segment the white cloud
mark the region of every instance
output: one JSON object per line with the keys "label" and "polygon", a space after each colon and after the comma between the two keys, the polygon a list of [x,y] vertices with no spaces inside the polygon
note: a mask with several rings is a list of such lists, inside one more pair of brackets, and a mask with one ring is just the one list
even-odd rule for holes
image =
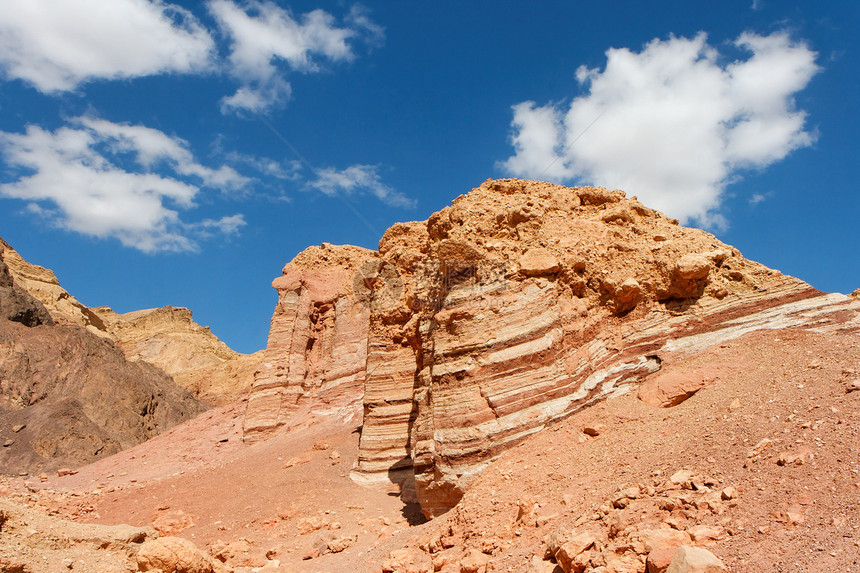
{"label": "white cloud", "polygon": [[580,181],[622,189],[651,206],[685,221],[695,218],[706,224],[720,224],[719,208],[723,190],[740,169],[766,167],[796,149],[812,144],[814,137],[804,130],[806,114],[796,109],[792,96],[805,87],[817,70],[814,53],[805,44],[792,42],[784,32],[761,36],[745,32],[734,43],[749,56],[729,63],[707,42],[706,35],[650,41],[639,54],[626,49],[609,49],[604,71],[582,67],[577,72],[578,80],[589,92],[573,100],[569,106],[524,102],[514,106],[512,143],[516,153],[499,165],[516,176]]}
{"label": "white cloud", "polygon": [[286,101],[290,95],[290,85],[282,76],[281,64],[294,71],[305,72],[319,71],[321,60],[340,62],[352,60],[355,56],[350,42],[362,37],[370,43],[378,42],[382,36],[382,28],[372,22],[361,7],[353,7],[346,19],[347,26],[339,26],[333,16],[318,8],[295,19],[290,12],[269,1],[249,0],[240,5],[231,0],[211,0],[208,5],[219,26],[232,43],[229,58],[231,74],[244,83],[236,93],[222,101],[222,111],[248,110],[258,112]]}
{"label": "white cloud", "polygon": [[32,84],[41,91],[47,93],[70,90],[89,80],[98,78],[111,79],[136,77],[168,72],[193,72],[208,68],[214,43],[209,34],[190,13],[182,8],[156,0],[1,0],[0,5],[0,68],[8,78],[19,78]]}
{"label": "white cloud", "polygon": [[22,173],[16,181],[0,184],[0,196],[25,200],[30,210],[49,216],[54,223],[66,229],[101,238],[113,237],[125,245],[147,252],[197,250],[195,238],[217,231],[228,234],[235,233],[244,223],[241,215],[189,224],[180,219],[179,211],[193,208],[201,186],[230,191],[243,187],[249,181],[227,166],[213,169],[196,162],[184,141],[148,127],[118,124],[90,117],[81,117],[72,121],[70,125],[51,132],[36,126],[28,126],[24,134],[0,132],[0,153],[8,166],[18,168]]}
{"label": "white cloud", "polygon": [[411,208],[415,206],[415,201],[401,193],[382,183],[378,170],[378,166],[370,165],[354,165],[341,170],[330,168],[316,170],[316,179],[309,182],[308,186],[317,189],[330,196],[336,196],[341,193],[347,195],[364,192],[370,193],[381,201],[391,206]]}

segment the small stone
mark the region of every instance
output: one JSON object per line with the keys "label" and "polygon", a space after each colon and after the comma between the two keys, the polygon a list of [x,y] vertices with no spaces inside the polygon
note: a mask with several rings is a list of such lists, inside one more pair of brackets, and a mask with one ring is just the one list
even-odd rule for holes
{"label": "small stone", "polygon": [[554,555],[557,561],[566,572],[572,570],[574,561],[577,557],[591,547],[596,541],[595,536],[588,532],[581,532],[567,539],[557,550]]}
{"label": "small stone", "polygon": [[582,431],[586,434],[590,436],[596,437],[602,433],[606,430],[606,426],[603,424],[595,424],[597,425],[588,426],[584,427]]}
{"label": "small stone", "polygon": [[47,473],[41,473],[39,476],[39,478],[41,482],[45,482],[48,481],[48,477]]}
{"label": "small stone", "polygon": [[460,573],[481,573],[485,572],[489,557],[478,549],[472,548],[466,554],[460,563]]}
{"label": "small stone", "polygon": [[849,393],[857,391],[860,391],[860,379],[856,379],[851,381],[846,385],[846,392]]}
{"label": "small stone", "polygon": [[78,473],[78,471],[76,470],[71,469],[67,468],[62,468],[57,470],[58,477],[61,477],[74,475]]}
{"label": "small stone", "polygon": [[720,539],[722,535],[721,531],[713,527],[705,525],[697,525],[688,529],[688,532],[695,543],[699,544]]}
{"label": "small stone", "polygon": [[670,478],[671,483],[682,486],[683,487],[688,486],[696,475],[694,471],[688,470],[679,470],[673,474]]}
{"label": "small stone", "polygon": [[553,253],[546,249],[542,248],[530,248],[518,261],[521,273],[527,276],[538,276],[557,273],[560,269],[560,265],[558,260]]}
{"label": "small stone", "polygon": [[332,553],[338,553],[343,551],[353,545],[358,538],[350,537],[343,536],[330,541],[327,545],[328,550]]}
{"label": "small stone", "polygon": [[747,457],[750,458],[754,457],[758,455],[763,451],[773,445],[773,441],[767,438],[765,438],[760,441],[748,452]]}
{"label": "small stone", "polygon": [[26,427],[26,424],[20,424],[13,427],[13,432],[16,433],[20,432],[22,430]]}
{"label": "small stone", "polygon": [[676,552],[669,566],[665,573],[723,573],[728,571],[725,565],[712,553],[705,549],[695,547],[681,546]]}
{"label": "small stone", "polygon": [[804,454],[793,454],[786,452],[782,452],[779,456],[777,460],[777,464],[781,466],[801,466],[804,462]]}
{"label": "small stone", "polygon": [[738,494],[738,491],[734,486],[730,486],[725,488],[720,492],[722,500],[730,500],[736,498]]}
{"label": "small stone", "polygon": [[14,440],[10,439],[4,440],[3,447],[8,447],[14,444],[15,443]]}

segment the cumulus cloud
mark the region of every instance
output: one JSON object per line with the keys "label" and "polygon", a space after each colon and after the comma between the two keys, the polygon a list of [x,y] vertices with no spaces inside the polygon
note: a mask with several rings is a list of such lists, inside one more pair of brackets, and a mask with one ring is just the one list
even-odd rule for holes
{"label": "cumulus cloud", "polygon": [[609,49],[604,70],[579,67],[576,77],[587,92],[567,105],[551,103],[542,106],[530,101],[513,106],[512,141],[515,153],[499,166],[515,176],[584,182],[620,189],[681,220],[696,219],[705,224],[721,224],[720,207],[724,187],[744,169],[761,169],[783,158],[794,150],[811,144],[815,139],[805,128],[806,113],[797,109],[793,98],[816,74],[815,53],[804,44],[792,41],[785,32],[762,36],[745,32],[734,43],[744,57],[730,62],[708,43],[705,33],[694,37],[651,41],[639,53],[624,49]]}
{"label": "cumulus cloud", "polygon": [[53,132],[29,125],[24,133],[0,133],[0,153],[7,165],[19,171],[16,180],[0,184],[0,196],[27,201],[29,210],[46,217],[59,227],[100,238],[116,238],[124,245],[146,252],[197,250],[197,240],[214,233],[233,234],[245,223],[240,214],[187,224],[180,218],[179,211],[194,208],[196,198],[202,187],[231,191],[242,188],[249,181],[229,167],[211,168],[196,162],[185,141],[144,126],[119,124],[92,117],[80,117]]}
{"label": "cumulus cloud", "polygon": [[345,20],[346,27],[339,25],[331,14],[321,9],[314,10],[294,19],[290,11],[268,1],[249,0],[240,5],[231,0],[210,0],[208,7],[221,29],[231,42],[229,58],[230,73],[243,83],[235,94],[222,100],[222,112],[245,110],[260,112],[287,100],[291,92],[290,84],[283,78],[283,68],[305,73],[320,71],[321,61],[340,62],[353,60],[355,56],[351,43],[362,37],[371,44],[380,42],[383,34],[382,28],[372,22],[361,7],[354,7]]}
{"label": "cumulus cloud", "polygon": [[210,35],[187,10],[158,0],[3,0],[0,21],[0,69],[9,78],[23,79],[45,93],[71,90],[89,80],[100,78],[109,79],[129,78],[168,72],[194,72],[209,67],[214,44]]}
{"label": "cumulus cloud", "polygon": [[378,172],[378,166],[370,165],[354,165],[341,170],[333,168],[319,169],[315,172],[316,178],[308,183],[308,186],[316,189],[330,196],[335,196],[339,194],[350,195],[361,193],[369,193],[390,206],[410,208],[415,207],[415,201],[383,183]]}

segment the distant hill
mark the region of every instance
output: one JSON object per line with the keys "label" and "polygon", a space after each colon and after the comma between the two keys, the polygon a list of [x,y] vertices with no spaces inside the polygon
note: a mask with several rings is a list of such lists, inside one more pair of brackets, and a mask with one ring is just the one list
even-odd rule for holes
{"label": "distant hill", "polygon": [[111,340],[98,336],[84,326],[57,324],[45,306],[17,284],[6,262],[9,246],[0,239],[0,443],[0,472],[9,474],[30,473],[86,464],[144,441],[171,427],[204,411],[206,407],[160,370],[144,362],[130,362]]}

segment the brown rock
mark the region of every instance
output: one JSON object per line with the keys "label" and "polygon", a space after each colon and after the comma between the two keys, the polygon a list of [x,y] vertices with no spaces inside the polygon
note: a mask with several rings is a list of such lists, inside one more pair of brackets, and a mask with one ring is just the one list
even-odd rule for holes
{"label": "brown rock", "polygon": [[728,571],[724,564],[712,553],[705,549],[686,546],[682,546],[677,551],[666,572],[667,573],[724,573]]}
{"label": "brown rock", "polygon": [[8,256],[8,245],[0,239],[0,320],[8,320],[20,323],[25,326],[32,327],[40,325],[53,325],[54,322],[44,305],[24,289],[14,284],[13,276],[3,258]]}
{"label": "brown rock", "polygon": [[646,573],[665,573],[672,561],[677,550],[680,545],[665,545],[656,548],[648,553],[646,561]]}
{"label": "brown rock", "polygon": [[695,393],[713,383],[714,379],[703,375],[695,371],[671,371],[664,373],[659,373],[651,376],[640,386],[638,397],[647,404],[657,407],[668,408],[679,404],[694,395]]}
{"label": "brown rock", "polygon": [[144,362],[130,362],[112,342],[98,337],[81,327],[60,325],[31,328],[5,320],[0,320],[0,379],[7,381],[2,390],[6,406],[0,414],[5,423],[24,420],[26,427],[16,434],[16,441],[0,464],[0,472],[15,473],[23,470],[52,471],[58,468],[69,468],[92,462],[147,440],[163,431],[204,411],[205,407],[158,369]]}

